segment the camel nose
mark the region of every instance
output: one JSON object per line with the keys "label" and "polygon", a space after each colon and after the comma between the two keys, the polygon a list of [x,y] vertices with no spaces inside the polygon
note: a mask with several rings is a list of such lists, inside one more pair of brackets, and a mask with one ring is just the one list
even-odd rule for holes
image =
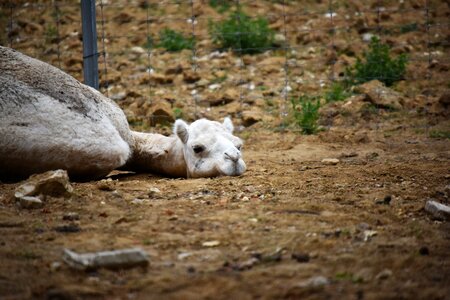
{"label": "camel nose", "polygon": [[234,161],[232,162],[237,162],[240,158],[241,156],[239,151],[228,151],[226,152],[225,153],[225,158]]}

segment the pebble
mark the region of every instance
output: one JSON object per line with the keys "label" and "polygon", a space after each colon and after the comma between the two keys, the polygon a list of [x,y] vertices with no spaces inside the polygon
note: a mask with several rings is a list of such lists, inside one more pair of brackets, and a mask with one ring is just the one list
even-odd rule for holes
{"label": "pebble", "polygon": [[202,246],[207,247],[215,247],[220,245],[220,241],[214,240],[212,241],[207,241],[202,243]]}
{"label": "pebble", "polygon": [[62,219],[68,221],[70,221],[79,220],[80,218],[78,214],[79,213],[73,212],[69,212],[65,214]]}
{"label": "pebble", "polygon": [[157,198],[161,192],[158,188],[154,187],[153,187],[151,188],[150,188],[148,192],[148,196],[151,198]]}
{"label": "pebble", "polygon": [[450,207],[439,203],[435,201],[431,200],[429,200],[428,202],[427,200],[425,207],[425,211],[426,211],[434,216],[433,217],[439,220],[450,220]]}
{"label": "pebble", "polygon": [[321,160],[322,164],[327,165],[337,165],[340,161],[339,159],[335,158],[326,158]]}
{"label": "pebble", "polygon": [[299,287],[321,287],[329,284],[330,283],[328,279],[326,277],[322,276],[314,276],[298,284]]}
{"label": "pebble", "polygon": [[392,271],[388,269],[384,269],[384,270],[380,272],[380,273],[376,275],[375,279],[378,280],[384,280],[392,276],[393,275]]}

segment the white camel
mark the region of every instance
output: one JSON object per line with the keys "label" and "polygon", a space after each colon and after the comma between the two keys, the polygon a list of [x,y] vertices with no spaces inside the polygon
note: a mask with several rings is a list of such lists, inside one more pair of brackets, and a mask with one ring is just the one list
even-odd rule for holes
{"label": "white camel", "polygon": [[78,81],[55,67],[24,55],[12,49],[0,46],[0,178],[22,178],[31,174],[54,169],[66,169],[72,178],[79,180],[88,180],[104,176],[116,168],[157,173],[173,177],[185,177],[192,178],[225,175],[240,175],[247,169],[241,154],[242,140],[232,134],[234,126],[228,117],[222,123],[201,119],[189,125],[180,119],[174,123],[174,134],[169,137],[161,135],[131,131],[124,114],[117,104],[94,89],[82,84]]}

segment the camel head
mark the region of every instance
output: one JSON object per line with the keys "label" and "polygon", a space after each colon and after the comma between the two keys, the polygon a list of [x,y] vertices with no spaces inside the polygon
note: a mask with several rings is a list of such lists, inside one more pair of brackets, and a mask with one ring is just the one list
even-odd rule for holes
{"label": "camel head", "polygon": [[242,158],[241,149],[243,143],[241,139],[233,135],[233,124],[229,118],[225,118],[223,123],[201,119],[194,122],[189,125],[182,120],[176,120],[174,127],[174,133],[180,139],[183,144],[183,151],[186,164],[187,174],[188,178],[208,177],[221,176],[219,175],[234,176],[241,175],[246,169],[246,165]]}

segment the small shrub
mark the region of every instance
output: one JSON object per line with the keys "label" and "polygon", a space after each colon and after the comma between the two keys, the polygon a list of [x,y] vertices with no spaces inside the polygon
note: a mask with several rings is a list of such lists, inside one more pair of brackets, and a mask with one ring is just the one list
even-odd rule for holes
{"label": "small shrub", "polygon": [[159,36],[160,40],[157,46],[160,47],[165,48],[167,51],[174,52],[180,51],[184,49],[193,49],[195,45],[195,41],[193,37],[189,38],[184,36],[180,33],[168,28],[164,28],[164,29],[160,31]]}
{"label": "small shrub", "polygon": [[176,108],[173,109],[173,114],[174,112],[175,119],[179,119],[183,118],[183,112],[181,108],[176,107]]}
{"label": "small shrub", "polygon": [[293,110],[293,114],[295,119],[296,124],[301,128],[303,134],[312,134],[316,132],[318,128],[317,122],[319,118],[320,99],[316,97],[300,96],[298,99],[294,98],[291,99],[291,102]]}
{"label": "small shrub", "polygon": [[274,37],[274,32],[269,28],[267,19],[261,17],[253,19],[240,11],[238,11],[231,14],[228,19],[227,19],[222,22],[214,23],[210,22],[210,32],[213,42],[223,49],[227,49],[230,48],[237,52],[244,54],[252,54],[264,52],[269,47],[272,45]]}
{"label": "small shrub", "polygon": [[359,84],[376,79],[382,82],[387,86],[390,86],[397,81],[402,80],[404,77],[407,61],[407,57],[404,53],[393,59],[391,58],[389,52],[389,46],[381,43],[377,37],[373,37],[369,45],[369,51],[364,52],[362,61],[359,57],[353,67],[347,69],[348,84]]}
{"label": "small shrub", "polygon": [[339,82],[334,82],[330,88],[325,94],[325,98],[326,102],[330,102],[341,101],[346,99],[351,96],[351,92],[349,92],[343,84]]}
{"label": "small shrub", "polygon": [[450,131],[433,130],[431,131],[430,131],[429,135],[431,138],[444,139],[450,139]]}

